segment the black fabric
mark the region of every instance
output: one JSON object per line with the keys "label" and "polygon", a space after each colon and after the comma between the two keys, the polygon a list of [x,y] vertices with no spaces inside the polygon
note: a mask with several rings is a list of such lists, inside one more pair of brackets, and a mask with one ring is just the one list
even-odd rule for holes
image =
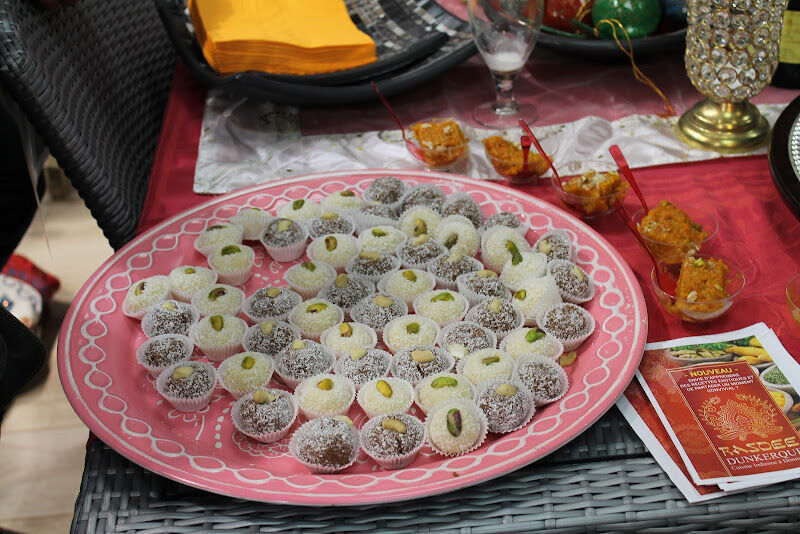
{"label": "black fabric", "polygon": [[0,420],[13,399],[43,366],[47,357],[46,348],[38,337],[4,308],[0,305]]}
{"label": "black fabric", "polygon": [[174,69],[175,54],[153,4],[148,0],[82,0],[74,6],[45,11],[30,0],[0,0],[0,85],[21,109],[81,195],[113,247],[117,249],[134,237],[145,198],[149,176]]}

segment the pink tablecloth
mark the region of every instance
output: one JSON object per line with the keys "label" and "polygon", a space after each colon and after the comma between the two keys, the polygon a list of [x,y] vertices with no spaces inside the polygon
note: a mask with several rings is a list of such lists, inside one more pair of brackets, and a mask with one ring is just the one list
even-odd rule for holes
{"label": "pink tablecloth", "polygon": [[[774,329],[791,354],[800,362],[800,326],[793,322],[786,305],[784,291],[787,280],[800,271],[800,224],[784,206],[772,182],[765,157],[761,156],[646,168],[636,173],[645,196],[652,202],[665,198],[706,208],[718,215],[720,231],[708,250],[734,258],[747,276],[747,285],[734,308],[723,318],[709,325],[689,328],[661,311],[649,284],[649,261],[621,221],[612,216],[592,223],[622,254],[639,277],[647,303],[650,326],[649,341],[731,330],[762,321]],[[659,112],[661,104],[637,84],[622,83],[621,76],[630,77],[629,67],[623,65],[601,66],[559,61],[549,54],[525,72],[519,93],[536,102],[542,111],[542,124],[570,121],[590,113],[612,119],[632,113]],[[205,93],[182,65],[178,65],[140,226],[140,231],[208,198],[191,192]],[[488,97],[488,73],[480,74],[481,64],[474,59],[430,84],[393,100],[397,110],[408,121],[432,115],[453,115],[466,119],[472,102]],[[304,133],[359,131],[392,127],[383,109],[374,104],[304,112],[302,116]],[[663,88],[667,86],[679,113],[699,98],[685,79],[679,56],[641,65]],[[549,185],[519,187],[523,191],[558,205],[555,193]],[[755,102],[788,102],[797,92],[769,89]],[[581,67],[587,78],[570,86],[560,76],[574,75]],[[634,195],[627,200],[634,207]]]}

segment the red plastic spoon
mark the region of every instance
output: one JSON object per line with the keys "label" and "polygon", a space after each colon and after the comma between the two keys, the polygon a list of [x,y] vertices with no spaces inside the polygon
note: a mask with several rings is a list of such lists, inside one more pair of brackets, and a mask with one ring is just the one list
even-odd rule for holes
{"label": "red plastic spoon", "polygon": [[659,286],[669,295],[675,295],[676,287],[676,281],[665,273],[663,273],[659,267],[659,263],[657,259],[649,248],[641,235],[632,219],[619,200],[616,201],[616,211],[625,222],[628,227],[642,247],[646,251],[652,262]]}
{"label": "red plastic spoon", "polygon": [[634,190],[640,201],[644,209],[645,214],[649,213],[649,208],[624,156],[621,151],[618,145],[612,145],[609,149],[609,153],[611,154],[618,166],[622,174]]}
{"label": "red plastic spoon", "polygon": [[371,84],[379,99],[398,125],[400,129],[404,141],[407,147],[412,154],[419,159],[424,161],[424,156],[421,148],[416,144],[408,140],[406,133],[406,129],[403,124],[381,92],[374,80]]}
{"label": "red plastic spoon", "polygon": [[528,162],[529,158],[529,154],[532,141],[531,137],[527,135],[521,135],[520,143],[523,155],[523,172],[527,173],[529,170],[529,164]]}
{"label": "red plastic spoon", "polygon": [[536,137],[525,121],[523,119],[519,119],[519,124],[522,129],[526,132],[532,141],[537,150],[544,159],[548,164],[558,182],[559,186],[563,188],[563,185],[560,177],[550,158],[541,146]]}

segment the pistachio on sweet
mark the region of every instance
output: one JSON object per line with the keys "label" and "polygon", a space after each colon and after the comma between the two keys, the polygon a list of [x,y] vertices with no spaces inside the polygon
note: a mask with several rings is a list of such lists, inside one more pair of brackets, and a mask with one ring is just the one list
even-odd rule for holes
{"label": "pistachio on sweet", "polygon": [[376,384],[376,388],[383,396],[387,398],[391,398],[393,394],[393,390],[389,383],[384,380],[379,380]]}
{"label": "pistachio on sweet", "polygon": [[411,282],[416,282],[417,280],[417,275],[411,270],[405,270],[403,271],[402,272],[402,276],[407,280]]}
{"label": "pistachio on sweet", "polygon": [[534,327],[529,330],[524,338],[530,343],[532,343],[541,339],[545,337],[546,334],[541,329]]}
{"label": "pistachio on sweet", "polygon": [[266,335],[270,335],[273,331],[275,326],[275,323],[271,321],[265,321],[260,324],[260,330],[266,337]]}
{"label": "pistachio on sweet", "polygon": [[575,278],[580,282],[584,281],[585,276],[583,271],[579,266],[575,265],[574,267],[573,265],[572,273]]}
{"label": "pistachio on sweet", "polygon": [[349,282],[349,277],[346,273],[342,273],[337,275],[334,281],[334,286],[341,289],[347,287]]}
{"label": "pistachio on sweet", "polygon": [[373,298],[373,303],[380,307],[388,307],[392,305],[394,301],[391,297],[379,294]]}
{"label": "pistachio on sweet", "polygon": [[223,246],[219,253],[223,256],[225,256],[239,253],[241,252],[241,248],[236,245],[233,244],[229,245]]}
{"label": "pistachio on sweet", "polygon": [[490,312],[494,313],[498,313],[501,311],[502,307],[502,303],[500,299],[496,298],[494,298],[488,303],[487,308]]}
{"label": "pistachio on sweet", "polygon": [[328,306],[326,303],[322,302],[318,302],[307,306],[306,311],[308,313],[318,313],[325,310]]}
{"label": "pistachio on sweet", "polygon": [[193,274],[197,271],[192,267],[188,267],[184,269],[184,273],[187,274]]}
{"label": "pistachio on sweet", "polygon": [[694,265],[697,267],[701,267],[705,265],[706,263],[704,259],[702,258],[698,258],[694,260]]}
{"label": "pistachio on sweet", "polygon": [[301,263],[301,266],[311,272],[312,272],[316,270],[316,266],[313,262],[307,261]]}
{"label": "pistachio on sweet", "polygon": [[305,199],[297,199],[292,202],[292,209],[295,210],[301,210],[305,203]]}
{"label": "pistachio on sweet", "polygon": [[419,219],[415,220],[412,231],[414,236],[419,236],[428,232],[427,224],[424,219]]}
{"label": "pistachio on sweet", "polygon": [[194,367],[189,365],[183,365],[175,368],[171,374],[171,378],[174,380],[182,380],[189,377],[194,371]]}
{"label": "pistachio on sweet", "polygon": [[209,322],[212,327],[215,331],[221,331],[224,327],[224,318],[220,315],[214,315],[209,317]]}
{"label": "pistachio on sweet", "polygon": [[272,298],[274,298],[278,296],[282,293],[281,289],[277,287],[270,287],[266,292],[267,297]]}
{"label": "pistachio on sweet", "polygon": [[491,270],[485,269],[476,272],[475,275],[476,276],[480,278],[494,278],[498,277],[497,273]]}
{"label": "pistachio on sweet", "polygon": [[443,244],[447,249],[451,249],[458,241],[458,234],[454,233],[452,233],[444,240]]}
{"label": "pistachio on sweet", "polygon": [[333,380],[329,378],[325,378],[317,382],[317,388],[321,389],[322,390],[329,390],[333,389],[334,385]]}
{"label": "pistachio on sweet", "polygon": [[339,215],[334,212],[330,211],[324,211],[320,216],[321,219],[326,220],[335,220],[339,218]]}
{"label": "pistachio on sweet", "polygon": [[177,307],[174,301],[166,301],[161,304],[161,308],[170,311],[176,311]]}
{"label": "pistachio on sweet", "polygon": [[381,421],[381,427],[385,430],[389,430],[397,432],[404,435],[407,431],[407,427],[404,423],[397,419],[388,418]]}
{"label": "pistachio on sweet", "polygon": [[256,361],[254,357],[249,355],[242,359],[241,366],[244,369],[250,369],[255,365]]}
{"label": "pistachio on sweet", "polygon": [[420,327],[419,323],[415,322],[412,322],[406,325],[406,332],[409,334],[415,334],[419,333]]}
{"label": "pistachio on sweet", "polygon": [[145,290],[146,286],[146,282],[145,281],[141,281],[136,287],[133,293],[137,296],[141,295]]}
{"label": "pistachio on sweet", "polygon": [[453,263],[460,261],[464,256],[463,252],[455,251],[451,253],[447,259],[448,262]]}
{"label": "pistachio on sweet", "polygon": [[431,237],[427,234],[422,234],[420,235],[415,237],[412,241],[412,245],[417,247],[420,246],[424,245],[430,238]]}
{"label": "pistachio on sweet", "polygon": [[566,367],[574,363],[577,357],[577,351],[570,351],[570,352],[562,354],[559,359],[559,363],[562,367]]}
{"label": "pistachio on sweet", "polygon": [[432,361],[435,359],[435,355],[431,350],[427,349],[416,349],[411,351],[411,356],[412,360],[419,363],[424,363]]}
{"label": "pistachio on sweet", "polygon": [[306,348],[306,344],[303,340],[299,339],[295,339],[291,344],[291,348],[294,350],[300,350]]}
{"label": "pistachio on sweet", "polygon": [[226,228],[226,226],[222,224],[216,224],[209,226],[204,230],[207,231],[214,231]]}
{"label": "pistachio on sweet", "polygon": [[495,393],[502,396],[514,396],[517,392],[517,388],[513,385],[508,383],[504,383],[497,386],[495,390]]}
{"label": "pistachio on sweet", "polygon": [[453,301],[454,299],[453,295],[449,292],[445,291],[445,292],[438,293],[438,294],[431,298],[431,302],[440,302]]}
{"label": "pistachio on sweet", "polygon": [[496,356],[492,356],[481,359],[481,363],[484,365],[492,365],[492,364],[500,362],[500,358],[501,359],[499,355],[494,355]]}
{"label": "pistachio on sweet", "polygon": [[355,193],[353,191],[345,189],[340,192],[340,196],[347,197],[355,197]]}
{"label": "pistachio on sweet", "polygon": [[520,251],[516,244],[512,240],[507,240],[505,244],[505,248],[510,252],[511,256],[511,261],[512,265],[517,265],[523,261]]}
{"label": "pistachio on sweet", "polygon": [[219,298],[227,294],[227,290],[223,287],[216,287],[208,293],[208,300],[215,301]]}
{"label": "pistachio on sweet", "polygon": [[458,343],[451,343],[446,346],[448,352],[453,355],[456,359],[460,359],[465,357],[468,353],[468,349],[465,345]]}
{"label": "pistachio on sweet", "polygon": [[525,289],[520,289],[515,292],[514,291],[513,297],[518,300],[525,300],[527,293]]}
{"label": "pistachio on sweet", "polygon": [[367,350],[364,348],[354,348],[349,351],[350,358],[353,360],[358,360],[365,356],[367,354]]}
{"label": "pistachio on sweet", "polygon": [[292,229],[294,224],[293,221],[287,219],[283,219],[278,222],[277,229],[278,232],[284,232],[288,231]]}
{"label": "pistachio on sweet", "polygon": [[462,430],[462,418],[460,410],[456,408],[452,408],[447,412],[446,421],[447,430],[453,437],[457,437],[461,434]]}
{"label": "pistachio on sweet", "polygon": [[359,258],[372,261],[378,259],[380,256],[380,254],[376,252],[370,251],[362,251],[360,252],[359,253]]}
{"label": "pistachio on sweet", "polygon": [[254,392],[252,398],[254,402],[258,404],[262,404],[274,402],[277,398],[274,394],[267,390],[263,389],[259,389]]}
{"label": "pistachio on sweet", "polygon": [[435,379],[431,382],[431,388],[438,389],[446,387],[457,387],[458,383],[457,379],[452,377],[446,376],[442,376]]}
{"label": "pistachio on sweet", "polygon": [[330,251],[334,251],[337,247],[338,245],[337,240],[335,236],[329,235],[324,238],[324,243],[326,250]]}
{"label": "pistachio on sweet", "polygon": [[371,234],[375,237],[384,237],[389,234],[387,234],[387,232],[379,228],[374,228],[371,230]]}
{"label": "pistachio on sweet", "polygon": [[341,337],[351,337],[353,333],[353,329],[349,323],[341,323],[339,326],[339,333]]}
{"label": "pistachio on sweet", "polygon": [[337,415],[333,417],[335,418],[334,419],[341,421],[349,426],[354,426],[353,422],[348,416],[344,415]]}
{"label": "pistachio on sweet", "polygon": [[540,241],[537,247],[537,250],[541,253],[547,254],[553,250],[553,245],[546,239],[542,239],[544,240]]}

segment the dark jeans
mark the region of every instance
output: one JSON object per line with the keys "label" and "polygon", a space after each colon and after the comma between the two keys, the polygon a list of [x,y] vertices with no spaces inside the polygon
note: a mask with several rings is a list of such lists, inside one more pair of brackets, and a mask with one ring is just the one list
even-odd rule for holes
{"label": "dark jeans", "polygon": [[[37,206],[20,137],[13,118],[0,99],[0,269],[6,263],[25,233],[34,216]],[[45,363],[47,355],[46,350],[39,338],[0,305],[0,419],[14,397]],[[43,194],[44,181],[40,175],[38,194]]]}

